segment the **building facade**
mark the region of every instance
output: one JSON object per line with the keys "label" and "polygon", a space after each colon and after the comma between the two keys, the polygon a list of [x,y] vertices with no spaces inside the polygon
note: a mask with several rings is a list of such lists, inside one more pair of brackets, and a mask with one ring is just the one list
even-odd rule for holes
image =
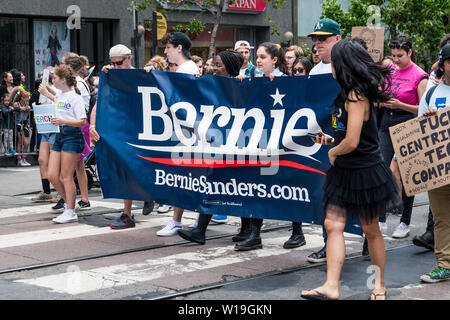
{"label": "building facade", "polygon": [[[108,62],[108,53],[111,46],[121,43],[134,49],[134,25],[133,16],[128,9],[131,0],[2,0],[2,8],[0,12],[0,73],[15,68],[23,72],[27,78],[27,85],[31,87],[39,72],[49,65],[57,65],[65,52],[72,51],[88,57],[91,65],[100,67]],[[266,41],[280,43],[283,38],[272,34],[270,24],[264,20],[269,17],[277,22],[280,32],[292,31],[292,1],[287,1],[286,5],[279,10],[275,10],[268,3],[263,11],[254,10],[253,6],[263,0],[237,0],[234,4],[234,8],[228,8],[222,18],[216,43],[219,49],[231,48],[236,40],[247,40],[253,45]],[[192,53],[202,56],[209,46],[209,37],[213,22],[213,15],[203,13],[200,18],[207,26],[203,33],[192,38],[193,42]],[[186,23],[200,14],[198,10],[181,9],[168,12],[167,17],[168,29],[180,23]],[[151,47],[151,38],[147,32],[138,42],[138,66],[142,67],[150,57]],[[152,11],[139,12],[138,18],[140,22],[152,19]]]}

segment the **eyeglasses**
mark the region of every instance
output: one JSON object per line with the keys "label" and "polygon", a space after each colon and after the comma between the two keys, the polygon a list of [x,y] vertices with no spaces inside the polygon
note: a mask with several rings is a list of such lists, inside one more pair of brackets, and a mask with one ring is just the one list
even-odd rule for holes
{"label": "eyeglasses", "polygon": [[120,61],[115,62],[111,61],[110,60],[110,65],[111,63],[114,67],[114,65],[121,66],[127,58],[126,56],[125,58],[124,58]]}
{"label": "eyeglasses", "polygon": [[317,50],[315,49],[313,49],[312,52],[312,54],[317,54]]}
{"label": "eyeglasses", "polygon": [[300,68],[302,67],[298,68],[293,68],[292,70],[292,74],[302,73],[304,72],[304,68]]}
{"label": "eyeglasses", "polygon": [[322,35],[320,36],[312,36],[311,39],[314,43],[315,42],[318,40],[319,42],[323,42],[327,40],[330,37],[334,35]]}

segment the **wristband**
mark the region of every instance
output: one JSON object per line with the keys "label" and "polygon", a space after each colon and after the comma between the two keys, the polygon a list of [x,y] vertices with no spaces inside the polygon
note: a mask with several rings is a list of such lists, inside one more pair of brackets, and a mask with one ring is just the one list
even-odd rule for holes
{"label": "wristband", "polygon": [[95,130],[95,125],[90,125],[89,129],[93,129],[94,128]]}

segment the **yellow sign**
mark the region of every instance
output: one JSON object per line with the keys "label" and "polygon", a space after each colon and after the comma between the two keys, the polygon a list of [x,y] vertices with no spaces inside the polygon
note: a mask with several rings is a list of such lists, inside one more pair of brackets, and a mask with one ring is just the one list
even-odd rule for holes
{"label": "yellow sign", "polygon": [[161,40],[163,38],[167,31],[167,22],[164,16],[159,12],[157,12],[157,40]]}

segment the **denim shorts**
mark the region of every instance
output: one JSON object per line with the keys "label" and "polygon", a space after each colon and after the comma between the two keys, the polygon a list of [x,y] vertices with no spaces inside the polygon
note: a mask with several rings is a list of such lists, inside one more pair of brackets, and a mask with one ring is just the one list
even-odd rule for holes
{"label": "denim shorts", "polygon": [[61,151],[66,152],[70,152],[78,154],[81,154],[84,148],[85,144],[85,140],[84,135],[80,127],[64,126],[60,126],[60,133],[57,133],[55,141],[52,148],[52,151],[61,152]]}
{"label": "denim shorts", "polygon": [[55,144],[55,140],[56,140],[57,133],[43,133],[45,134],[41,134],[41,143],[44,142],[46,142],[51,145]]}

